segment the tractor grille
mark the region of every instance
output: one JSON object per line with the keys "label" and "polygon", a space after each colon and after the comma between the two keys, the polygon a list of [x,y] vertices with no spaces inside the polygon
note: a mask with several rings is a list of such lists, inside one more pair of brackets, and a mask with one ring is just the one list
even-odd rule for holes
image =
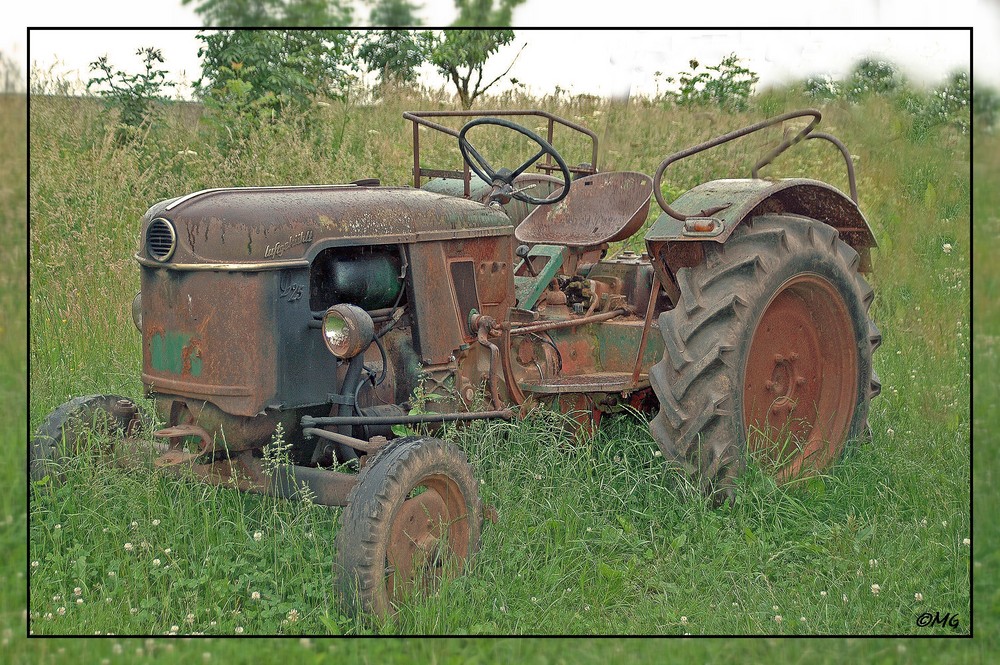
{"label": "tractor grille", "polygon": [[174,252],[176,244],[176,234],[173,226],[169,221],[162,218],[156,218],[148,225],[146,233],[146,249],[150,257],[160,261],[166,261],[171,257]]}

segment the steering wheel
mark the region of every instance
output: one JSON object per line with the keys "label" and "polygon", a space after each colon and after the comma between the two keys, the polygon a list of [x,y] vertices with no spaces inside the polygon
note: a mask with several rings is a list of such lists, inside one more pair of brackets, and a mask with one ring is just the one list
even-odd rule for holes
{"label": "steering wheel", "polygon": [[[488,183],[493,184],[499,181],[513,188],[513,181],[527,169],[545,155],[551,155],[560,168],[564,182],[561,192],[554,196],[546,199],[537,198],[516,190],[511,193],[512,197],[530,204],[539,205],[554,204],[564,199],[570,190],[571,176],[569,170],[563,158],[548,142],[530,130],[520,125],[503,119],[491,117],[483,117],[471,121],[463,126],[458,136],[460,151],[464,160],[478,177]],[[542,150],[513,170],[504,168],[494,169],[489,163],[469,142],[466,137],[467,130],[480,125],[494,125],[514,130],[535,142]]]}

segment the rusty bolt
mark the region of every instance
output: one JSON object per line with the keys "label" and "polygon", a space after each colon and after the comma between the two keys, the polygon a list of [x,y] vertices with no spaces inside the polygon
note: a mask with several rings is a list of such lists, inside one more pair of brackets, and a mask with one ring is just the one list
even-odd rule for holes
{"label": "rusty bolt", "polygon": [[792,352],[790,355],[790,359],[791,361],[795,361],[799,358],[799,354],[796,352]]}
{"label": "rusty bolt", "polygon": [[796,378],[796,384],[799,385],[804,385],[806,382],[806,378],[801,376],[800,376]]}

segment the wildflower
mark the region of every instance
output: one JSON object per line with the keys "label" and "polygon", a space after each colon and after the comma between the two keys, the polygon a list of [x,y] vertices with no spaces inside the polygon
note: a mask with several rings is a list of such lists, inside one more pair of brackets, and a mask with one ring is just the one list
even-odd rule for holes
{"label": "wildflower", "polygon": [[82,595],[82,589],[79,587],[75,587],[73,592],[74,596],[78,597]]}
{"label": "wildflower", "polygon": [[186,617],[186,623],[191,624],[193,624],[195,620],[195,616],[193,613],[189,613]]}
{"label": "wildflower", "polygon": [[846,603],[848,602],[848,598],[846,594],[843,594],[842,597],[843,602]]}
{"label": "wildflower", "polygon": [[806,617],[802,616],[800,616],[800,622],[803,623],[807,623],[807,621]]}
{"label": "wildflower", "polygon": [[217,625],[217,621],[214,620],[210,622],[210,627],[214,627]]}
{"label": "wildflower", "polygon": [[963,545],[967,546],[971,546],[971,542],[970,538],[964,538],[962,542]]}
{"label": "wildflower", "polygon": [[257,531],[253,533],[253,538],[255,542],[260,542],[262,539],[263,535],[261,531]]}
{"label": "wildflower", "polygon": [[64,606],[60,606],[57,610],[57,614],[61,616],[66,614],[66,609]]}
{"label": "wildflower", "polygon": [[777,612],[779,608],[777,605],[773,605],[772,607],[773,611]]}
{"label": "wildflower", "polygon": [[44,617],[47,620],[52,620],[53,616],[54,615],[50,612],[49,612],[45,614]]}
{"label": "wildflower", "polygon": [[132,552],[134,548],[131,542],[127,542],[124,544],[124,548],[126,552]]}
{"label": "wildflower", "polygon": [[878,566],[878,560],[876,559],[871,559],[870,558],[869,563],[870,568],[874,568]]}
{"label": "wildflower", "polygon": [[116,572],[114,571],[108,571],[107,576],[112,579],[116,577]]}
{"label": "wildflower", "polygon": [[946,521],[942,521],[942,527],[947,528],[948,524],[949,523],[945,520]]}
{"label": "wildflower", "polygon": [[887,434],[889,437],[893,437],[895,433],[893,429],[892,428],[888,428],[887,430]]}
{"label": "wildflower", "polygon": [[172,633],[175,633],[180,630],[178,625],[172,625],[170,629],[171,634]]}
{"label": "wildflower", "polygon": [[53,596],[53,602],[59,602],[61,599],[61,595],[57,594]]}
{"label": "wildflower", "polygon": [[921,525],[922,527],[926,527],[927,525],[927,519],[925,518],[924,517],[921,521]]}
{"label": "wildflower", "polygon": [[822,597],[826,597],[827,595],[827,591],[823,590],[825,591],[821,591],[820,594]]}
{"label": "wildflower", "polygon": [[681,616],[680,621],[682,625],[688,625],[688,617],[686,616]]}
{"label": "wildflower", "polygon": [[167,548],[164,550],[164,554],[166,555],[170,555],[171,551],[172,551],[171,548]]}
{"label": "wildflower", "polygon": [[299,617],[299,612],[295,609],[291,609],[287,615],[287,619],[291,624],[297,621]]}
{"label": "wildflower", "polygon": [[951,253],[953,248],[951,244],[950,243],[946,243],[942,245],[942,249],[945,254],[949,254]]}
{"label": "wildflower", "polygon": [[132,521],[130,525],[132,529],[137,529],[138,527],[139,526],[137,521]]}
{"label": "wildflower", "polygon": [[662,451],[658,449],[653,452],[653,456],[656,457],[661,457],[662,455]]}
{"label": "wildflower", "polygon": [[158,519],[154,519],[153,521],[152,519],[152,524],[154,527],[159,525],[160,524],[160,520]]}
{"label": "wildflower", "polygon": [[241,626],[236,626],[234,630],[235,634],[243,634],[245,629]]}
{"label": "wildflower", "polygon": [[872,584],[871,587],[871,591],[875,596],[879,595],[880,591],[880,585],[878,584]]}
{"label": "wildflower", "polygon": [[532,596],[531,598],[531,602],[533,603],[537,603],[538,601],[537,597]]}
{"label": "wildflower", "polygon": [[591,608],[589,604],[586,604],[584,607],[584,611],[590,611]]}
{"label": "wildflower", "polygon": [[31,562],[31,568],[38,568],[40,564],[39,565],[39,561],[36,560]]}
{"label": "wildflower", "polygon": [[254,591],[251,595],[251,599],[255,601],[259,601],[261,599],[261,595],[258,591]]}
{"label": "wildflower", "polygon": [[81,598],[77,598],[76,603],[78,605],[82,605],[84,602],[85,601]]}
{"label": "wildflower", "polygon": [[922,593],[918,592],[914,594],[914,598],[916,602],[921,602],[923,601],[923,597]]}
{"label": "wildflower", "polygon": [[131,607],[130,610],[129,609],[131,615],[134,615],[138,614],[139,609],[135,607]]}
{"label": "wildflower", "polygon": [[533,476],[536,481],[540,481],[542,480],[542,476],[539,474],[534,474],[534,476]]}
{"label": "wildflower", "polygon": [[154,560],[153,558],[152,564],[154,567],[158,567],[161,565],[161,561],[159,558],[155,558]]}
{"label": "wildflower", "polygon": [[783,617],[780,615],[775,615],[774,617],[774,621],[779,624],[783,621]]}

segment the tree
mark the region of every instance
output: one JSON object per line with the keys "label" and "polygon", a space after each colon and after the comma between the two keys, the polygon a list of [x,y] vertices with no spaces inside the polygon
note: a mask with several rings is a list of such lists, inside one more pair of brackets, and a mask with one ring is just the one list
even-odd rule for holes
{"label": "tree", "polygon": [[455,85],[464,109],[469,109],[476,98],[480,96],[507,74],[516,62],[517,55],[505,71],[483,86],[483,68],[487,61],[499,48],[513,42],[514,32],[510,30],[449,30],[442,33],[434,33],[429,37],[428,60]]}
{"label": "tree", "polygon": [[458,16],[453,25],[460,27],[505,27],[510,26],[513,9],[522,4],[526,0],[455,0],[455,5],[459,12]]}
{"label": "tree", "polygon": [[[727,56],[717,65],[706,67],[704,71],[698,72],[700,64],[695,58],[689,62],[691,72],[683,72],[678,75],[679,90],[676,96],[677,105],[714,105],[727,110],[745,111],[749,105],[749,99],[759,78],[756,73],[739,64],[739,58],[734,53]],[[666,82],[673,82],[670,76]]]}
{"label": "tree", "polygon": [[143,57],[144,70],[136,74],[130,74],[121,70],[115,71],[105,54],[88,66],[96,75],[87,82],[87,89],[97,88],[107,108],[117,108],[119,112],[118,120],[121,126],[116,132],[116,138],[122,142],[135,135],[137,131],[148,127],[152,121],[154,112],[154,102],[163,99],[162,92],[175,84],[166,80],[167,71],[158,67],[165,62],[160,49],[149,47],[137,49],[136,54]]}
{"label": "tree", "polygon": [[206,25],[232,27],[264,27],[350,25],[353,12],[348,0],[182,0],[182,4],[187,5],[197,3],[195,10],[205,21]]}
{"label": "tree", "polygon": [[379,30],[366,32],[358,43],[358,58],[365,63],[369,71],[376,72],[380,83],[413,83],[417,77],[417,68],[427,60],[431,34],[427,32],[421,32],[406,30]]}
{"label": "tree", "polygon": [[369,18],[371,26],[390,27],[404,27],[420,25],[420,21],[416,15],[416,11],[421,7],[408,0],[367,0],[373,5]]}
{"label": "tree", "polygon": [[287,107],[308,112],[317,97],[341,97],[349,77],[342,65],[348,58],[351,46],[351,32],[344,30],[225,30],[199,33],[197,38],[203,43],[197,52],[202,61],[202,76],[194,84],[215,118],[235,140],[254,130],[263,120],[281,115]]}

